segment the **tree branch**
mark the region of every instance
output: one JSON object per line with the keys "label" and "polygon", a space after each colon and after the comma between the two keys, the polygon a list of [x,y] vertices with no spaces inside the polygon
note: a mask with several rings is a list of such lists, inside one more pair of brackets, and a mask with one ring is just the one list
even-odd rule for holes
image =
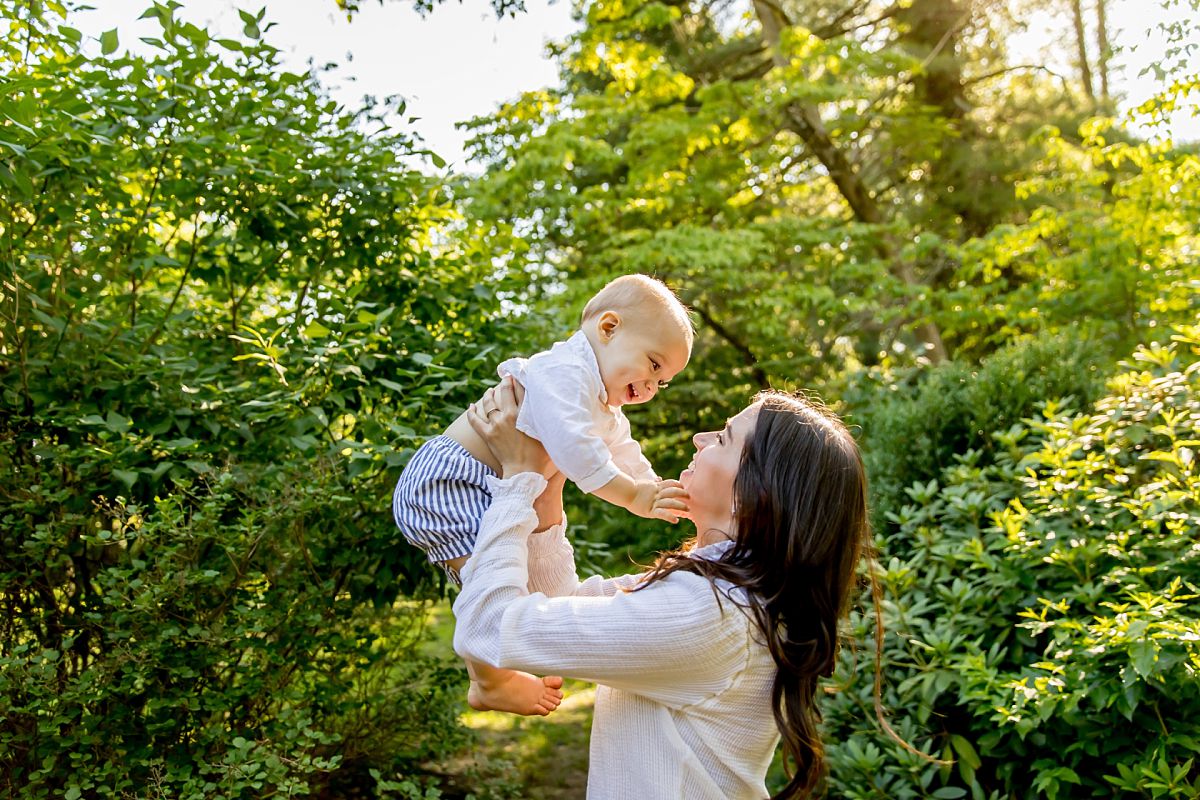
{"label": "tree branch", "polygon": [[764,389],[770,388],[769,378],[759,364],[759,359],[749,347],[728,328],[718,321],[702,306],[693,304],[688,306],[722,339],[743,356],[755,379],[759,386]]}
{"label": "tree branch", "polygon": [[196,222],[199,216],[199,208],[193,218],[193,233],[192,248],[181,279],[162,318],[156,327],[144,342],[139,351],[139,355],[145,354],[161,333],[170,316],[185,285],[193,267],[201,238],[197,234]]}
{"label": "tree branch", "polygon": [[897,3],[877,17],[861,23],[847,27],[841,27],[840,23],[861,10],[863,4],[851,7],[825,26],[813,31],[819,38],[826,39],[841,36],[866,27],[872,27],[894,17],[904,9]]}
{"label": "tree branch", "polygon": [[[784,113],[789,127],[798,135],[823,166],[857,219],[868,224],[880,224],[887,221],[874,197],[845,155],[833,142],[815,106],[794,101],[787,106]],[[789,65],[788,59],[780,50],[781,33],[786,20],[772,0],[751,0],[763,31],[763,37],[772,50],[775,64],[782,67]],[[916,288],[924,286],[917,276],[912,264],[901,258],[894,245],[885,236],[876,243],[880,255],[890,266],[891,272],[907,286]],[[931,321],[917,324],[917,332],[927,347],[930,360],[936,364],[947,360],[948,356],[937,325]],[[945,44],[944,38],[931,56]]]}
{"label": "tree branch", "polygon": [[1022,64],[1005,67],[995,70],[967,79],[963,80],[962,85],[967,86],[982,82],[1007,73],[1019,70],[1035,70],[1044,72],[1060,80],[1066,85],[1068,84],[1068,78],[1041,64]]}

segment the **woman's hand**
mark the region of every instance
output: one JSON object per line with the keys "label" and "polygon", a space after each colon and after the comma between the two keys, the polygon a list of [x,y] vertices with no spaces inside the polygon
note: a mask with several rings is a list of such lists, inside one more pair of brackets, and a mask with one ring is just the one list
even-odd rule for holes
{"label": "woman's hand", "polygon": [[501,467],[500,477],[505,478],[523,472],[536,472],[550,478],[556,470],[553,464],[541,443],[516,429],[516,421],[525,390],[510,376],[506,376],[500,384],[487,390],[480,400],[470,405],[467,411],[467,419],[472,428],[484,441]]}

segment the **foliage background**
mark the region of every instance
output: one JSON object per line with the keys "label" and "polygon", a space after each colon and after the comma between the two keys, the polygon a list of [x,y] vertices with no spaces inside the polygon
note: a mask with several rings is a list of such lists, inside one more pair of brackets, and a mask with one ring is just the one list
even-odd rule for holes
{"label": "foliage background", "polygon": [[[673,284],[698,317],[693,363],[662,399],[631,414],[658,471],[670,475],[690,459],[690,432],[718,426],[760,386],[817,391],[856,424],[868,463],[885,603],[885,707],[905,740],[954,764],[937,766],[900,748],[873,721],[870,647],[847,647],[825,700],[831,795],[851,797],[1191,797],[1200,794],[1197,427],[1200,170],[1195,148],[1131,135],[1107,92],[1105,44],[1086,43],[1070,80],[1011,62],[1004,44],[1030,0],[748,3],[579,2],[580,33],[559,45],[561,85],[528,92],[469,125],[478,175],[437,180],[421,168],[431,159],[397,97],[349,110],[327,99],[319,75],[283,72],[262,12],[243,11],[243,37],[215,40],[173,2],[149,6],[162,32],[132,56],[110,31],[93,48],[75,28],[69,3],[0,1],[0,259],[5,267],[0,295],[0,789],[13,797],[530,796],[512,775],[450,768],[478,736],[461,724],[462,669],[429,639],[430,605],[447,587],[395,534],[386,498],[409,453],[478,394],[504,356],[540,349],[571,330],[584,299],[615,274],[651,271]],[[677,542],[678,530],[624,520],[576,494],[572,533],[587,569],[617,572]],[[1159,63],[1164,92],[1136,113],[1146,120],[1196,99],[1185,25]],[[1104,3],[1063,2],[1087,30],[1102,34]],[[874,620],[866,602],[847,628],[863,644]]]}

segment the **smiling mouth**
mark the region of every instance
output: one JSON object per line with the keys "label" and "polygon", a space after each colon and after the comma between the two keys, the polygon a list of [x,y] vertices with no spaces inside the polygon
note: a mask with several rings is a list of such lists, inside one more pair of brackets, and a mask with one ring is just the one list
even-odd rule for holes
{"label": "smiling mouth", "polygon": [[640,400],[640,397],[633,383],[627,384],[627,398],[632,401]]}

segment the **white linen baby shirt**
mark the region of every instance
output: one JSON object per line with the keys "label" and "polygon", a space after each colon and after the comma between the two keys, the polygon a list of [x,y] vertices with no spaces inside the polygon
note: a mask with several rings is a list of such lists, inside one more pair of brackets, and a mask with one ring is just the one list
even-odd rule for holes
{"label": "white linen baby shirt", "polygon": [[[494,501],[482,519],[475,550],[462,572],[463,588],[455,603],[455,650],[465,658],[540,675],[555,674],[598,683],[590,747],[587,800],[760,800],[768,796],[764,781],[778,738],[771,708],[771,685],[777,669],[752,620],[729,599],[741,592],[720,581],[716,586],[701,576],[679,571],[641,591],[627,592],[640,576],[578,581],[564,523],[543,533],[530,535],[537,522],[531,505],[547,484],[542,476],[526,472],[505,480],[488,478]],[[717,558],[730,545],[723,543],[695,550],[693,557]]]}
{"label": "white linen baby shirt", "polygon": [[637,441],[633,439],[628,421],[620,408],[609,406],[595,353],[582,330],[569,338],[529,358],[512,358],[501,363],[497,369],[501,377],[512,375],[526,390],[516,424],[517,429],[540,441],[557,468],[583,492],[592,494],[623,472],[636,480],[659,480]]}

